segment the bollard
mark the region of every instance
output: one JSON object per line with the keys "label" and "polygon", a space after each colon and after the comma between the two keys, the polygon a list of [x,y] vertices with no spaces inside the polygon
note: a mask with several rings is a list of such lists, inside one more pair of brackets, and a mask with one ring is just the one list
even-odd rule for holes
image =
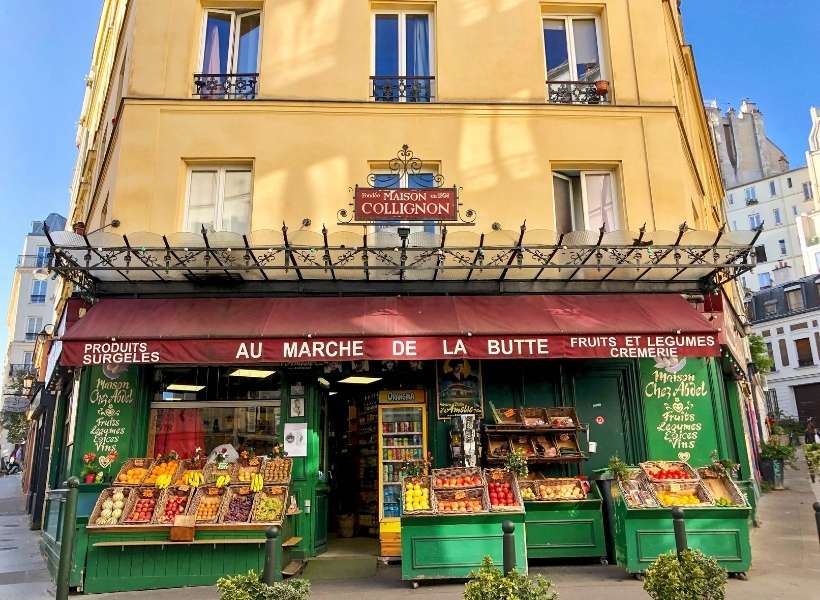
{"label": "bollard", "polygon": [[502,522],[503,540],[503,570],[505,575],[509,574],[516,566],[515,536],[514,535],[515,526],[513,522],[506,520]]}
{"label": "bollard", "polygon": [[687,543],[687,539],[683,509],[676,507],[672,509],[673,524],[677,555],[680,560],[680,558],[682,553],[688,549]]}
{"label": "bollard", "polygon": [[271,526],[266,529],[266,547],[265,562],[262,576],[262,580],[265,584],[272,585],[276,582],[276,543],[280,534],[281,530],[278,526]]}
{"label": "bollard", "polygon": [[814,502],[813,506],[815,513],[816,525],[818,533],[818,538],[820,541],[820,502]]}
{"label": "bollard", "polygon": [[78,477],[70,477],[65,484],[68,489],[63,511],[63,522],[60,546],[60,552],[56,583],[56,600],[67,600],[69,595],[70,576],[73,562],[74,536],[76,529],[76,513],[79,481]]}

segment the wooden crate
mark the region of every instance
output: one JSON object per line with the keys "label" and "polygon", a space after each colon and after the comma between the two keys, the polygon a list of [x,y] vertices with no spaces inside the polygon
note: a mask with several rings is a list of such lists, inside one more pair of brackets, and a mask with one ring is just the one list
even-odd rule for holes
{"label": "wooden crate", "polygon": [[511,506],[501,505],[493,505],[490,503],[490,510],[494,512],[515,511],[523,510],[523,502],[517,478],[514,473],[506,469],[485,469],[484,474],[488,484],[497,482],[504,483],[509,483],[515,500],[516,504]]}
{"label": "wooden crate", "polygon": [[[132,458],[125,461],[114,480],[114,485],[120,485],[124,486],[128,485],[133,486],[139,486],[148,474],[153,463],[152,459],[146,458]],[[145,469],[145,474],[136,481],[131,481],[123,480],[130,469]]]}
{"label": "wooden crate", "polygon": [[173,496],[181,496],[185,498],[185,502],[183,505],[183,511],[173,517],[186,514],[192,497],[192,489],[187,486],[173,486],[163,490],[160,495],[157,507],[152,521],[157,524],[164,525],[171,525],[175,519],[165,519],[164,515],[166,506],[169,499]]}
{"label": "wooden crate", "polygon": [[[287,509],[288,489],[286,486],[265,486],[262,490],[255,495],[254,502],[251,513],[250,522],[257,523],[281,524]],[[278,518],[271,520],[261,520],[258,514],[259,509],[261,504],[266,498],[271,496],[279,498],[282,503],[282,508]]]}
{"label": "wooden crate", "polygon": [[[111,488],[107,488],[102,491],[96,502],[88,521],[87,528],[102,527],[107,527],[119,524],[126,515],[125,511],[128,506],[128,501],[134,488],[129,486],[118,486]],[[124,495],[123,505],[120,509],[122,512],[115,522],[103,523],[97,524],[96,522],[101,516],[103,509],[103,505],[105,501],[111,499],[118,490]],[[109,517],[111,520],[113,517]]]}
{"label": "wooden crate", "polygon": [[[255,495],[248,486],[230,486],[227,491],[225,498],[220,509],[219,523],[229,524],[238,523],[246,523],[250,521],[254,503]],[[231,503],[238,498],[244,498],[250,501],[248,512],[244,520],[234,520],[229,518],[229,514]]]}
{"label": "wooden crate", "polygon": [[492,434],[487,434],[487,457],[490,459],[504,460],[510,453],[510,443],[509,439],[506,435]]}

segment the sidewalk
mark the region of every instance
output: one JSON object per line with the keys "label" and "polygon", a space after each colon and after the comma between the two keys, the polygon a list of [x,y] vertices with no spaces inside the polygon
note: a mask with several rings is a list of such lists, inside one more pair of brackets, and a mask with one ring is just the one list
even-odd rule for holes
{"label": "sidewalk", "polygon": [[[820,551],[812,506],[816,494],[820,494],[820,484],[811,485],[804,461],[801,457],[798,471],[786,469],[786,491],[766,493],[760,501],[759,514],[762,526],[752,531],[753,562],[748,581],[729,580],[727,600],[786,600],[817,597],[820,589]],[[0,478],[0,600],[43,600],[53,597],[53,587],[50,583],[37,547],[38,533],[28,530],[19,495],[19,477]],[[318,581],[313,584],[312,600],[364,600],[388,597],[392,600],[457,600],[462,598],[463,583],[424,583],[416,591],[400,580],[400,567],[380,568],[375,577],[364,580]],[[590,565],[531,567],[530,572],[542,574],[552,579],[563,600],[631,600],[648,598],[642,590],[642,585],[615,566]],[[218,594],[214,587],[94,595],[92,600],[217,600]]]}

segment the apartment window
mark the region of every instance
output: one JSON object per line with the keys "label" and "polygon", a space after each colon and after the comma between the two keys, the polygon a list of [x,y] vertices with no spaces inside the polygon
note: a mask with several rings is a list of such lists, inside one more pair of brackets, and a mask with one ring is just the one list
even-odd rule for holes
{"label": "apartment window", "polygon": [[790,362],[789,358],[788,351],[785,339],[780,339],[778,342],[780,358],[781,366],[785,367],[789,366]]}
{"label": "apartment window", "polygon": [[48,266],[49,247],[45,246],[41,246],[37,248],[36,262],[35,264],[36,268],[42,268]]}
{"label": "apartment window", "polygon": [[42,329],[42,317],[28,317],[26,321],[25,340],[28,341],[34,341],[37,335]]}
{"label": "apartment window", "polygon": [[802,322],[800,323],[796,323],[789,326],[789,330],[792,332],[801,330],[806,329],[809,327],[807,322]]}
{"label": "apartment window", "polygon": [[772,344],[770,342],[766,342],[766,350],[769,358],[772,363],[773,366],[776,365]]}
{"label": "apartment window", "polygon": [[[375,187],[384,188],[433,188],[435,173],[431,172],[420,172],[418,173],[405,173],[398,177],[395,173],[376,173],[375,178]],[[412,233],[420,232],[431,233],[435,233],[435,224],[432,222],[423,222],[423,224],[408,226]],[[399,223],[394,221],[385,221],[375,224],[375,231],[395,231]]]}
{"label": "apartment window", "polygon": [[777,299],[768,300],[763,303],[763,312],[764,316],[771,316],[777,313]]}
{"label": "apartment window", "polygon": [[597,104],[605,100],[608,90],[596,89],[594,82],[606,79],[602,62],[602,53],[599,23],[596,18],[575,16],[559,17],[551,16],[543,20],[543,28],[546,75],[549,101],[555,103]]}
{"label": "apartment window", "polygon": [[397,102],[430,102],[434,96],[433,83],[433,44],[432,19],[430,13],[407,11],[380,12],[373,15],[373,55],[372,60],[371,95],[376,101]]}
{"label": "apartment window", "polygon": [[776,225],[780,225],[782,224],[782,220],[781,213],[779,208],[774,208],[773,211],[774,220]]}
{"label": "apartment window", "polygon": [[196,95],[207,98],[223,98],[227,97],[250,98],[256,96],[260,50],[261,10],[224,10],[210,9],[205,11],[202,38],[201,72],[194,79]]}
{"label": "apartment window", "polygon": [[787,251],[786,242],[784,239],[780,239],[779,241],[778,239],[778,245],[780,253],[780,254],[784,256],[787,255]]}
{"label": "apartment window", "polygon": [[47,281],[39,281],[35,280],[32,285],[32,288],[30,298],[30,302],[36,304],[41,304],[45,303],[46,299],[47,289]]}
{"label": "apartment window", "polygon": [[758,274],[758,282],[760,288],[767,288],[771,287],[772,283],[772,278],[771,273],[767,272]]}
{"label": "apartment window", "polygon": [[732,225],[731,227],[732,231],[737,231],[737,222],[734,220],[732,220]]}
{"label": "apartment window", "polygon": [[747,187],[744,191],[745,199],[747,204],[757,203],[756,189],[753,187]]}
{"label": "apartment window", "polygon": [[812,199],[813,195],[811,184],[808,182],[804,182],[802,186],[803,190],[804,200],[807,201]]}
{"label": "apartment window", "polygon": [[793,186],[792,179],[793,178],[789,177],[787,179],[787,186],[790,190]]}
{"label": "apartment window", "polygon": [[814,365],[812,354],[811,343],[809,338],[800,338],[794,340],[798,361],[798,366],[802,367]]}
{"label": "apartment window", "polygon": [[729,205],[734,205],[734,197],[732,193],[731,193],[729,194],[728,195],[728,201]]}
{"label": "apartment window", "polygon": [[29,351],[25,351],[27,352],[24,352],[23,364],[26,369],[27,370],[31,370],[30,369],[33,365],[33,352]]}
{"label": "apartment window", "polygon": [[615,188],[613,172],[562,171],[553,173],[554,209],[555,213],[556,231],[563,233],[580,230],[598,231],[602,226],[608,233],[622,228],[622,221]]}
{"label": "apartment window", "polygon": [[793,216],[798,216],[799,212],[798,208],[795,204],[794,206],[793,204],[792,209]]}
{"label": "apartment window", "polygon": [[757,263],[762,263],[767,262],[767,257],[766,248],[764,244],[762,244],[755,247],[755,255]]}
{"label": "apartment window", "polygon": [[189,171],[185,223],[185,230],[196,233],[200,232],[203,226],[209,231],[229,231],[241,234],[249,233],[250,226],[252,189],[252,172],[250,168],[241,166],[207,167],[192,167]]}
{"label": "apartment window", "polygon": [[776,186],[774,181],[770,181],[769,184],[769,188],[770,196],[774,197],[775,195],[776,197]]}
{"label": "apartment window", "polygon": [[762,337],[766,338],[771,336],[771,330],[762,330],[761,335]]}
{"label": "apartment window", "polygon": [[749,219],[750,229],[756,229],[760,227],[762,221],[759,213],[753,213],[748,216]]}
{"label": "apartment window", "polygon": [[804,309],[804,301],[801,287],[795,287],[785,290],[786,303],[788,311],[798,311]]}

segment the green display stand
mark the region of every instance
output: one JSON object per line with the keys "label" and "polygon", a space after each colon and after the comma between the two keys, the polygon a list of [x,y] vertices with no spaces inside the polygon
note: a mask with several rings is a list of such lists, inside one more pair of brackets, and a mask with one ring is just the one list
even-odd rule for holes
{"label": "green display stand", "polygon": [[[716,559],[728,573],[747,573],[751,563],[751,549],[749,535],[749,521],[750,509],[746,507],[684,508],[688,546]],[[616,563],[630,573],[643,573],[659,554],[676,550],[671,508],[656,508],[630,509],[620,496],[615,499],[616,531]]]}
{"label": "green display stand", "polygon": [[509,520],[516,526],[514,531],[517,569],[523,573],[527,573],[527,550],[524,512],[500,512],[485,514],[438,516],[403,516],[401,520],[402,576],[404,580],[417,582],[426,579],[467,579],[471,573],[479,568],[485,556],[490,556],[499,569],[503,566],[502,522]]}
{"label": "green display stand", "polygon": [[[247,573],[251,568],[261,575],[265,562],[265,526],[250,530],[196,529],[194,543],[168,541],[168,528],[157,527],[134,530],[101,530],[87,529],[88,545],[85,568],[84,591],[88,593],[99,593],[213,585],[220,577]],[[287,517],[277,544],[275,571],[277,579],[281,579],[281,571],[288,558],[288,550],[280,545],[290,536]]]}
{"label": "green display stand", "polygon": [[525,502],[527,538],[527,558],[574,558],[585,557],[598,558],[606,562],[606,548],[601,499],[594,487],[590,491],[586,500],[558,502]]}

